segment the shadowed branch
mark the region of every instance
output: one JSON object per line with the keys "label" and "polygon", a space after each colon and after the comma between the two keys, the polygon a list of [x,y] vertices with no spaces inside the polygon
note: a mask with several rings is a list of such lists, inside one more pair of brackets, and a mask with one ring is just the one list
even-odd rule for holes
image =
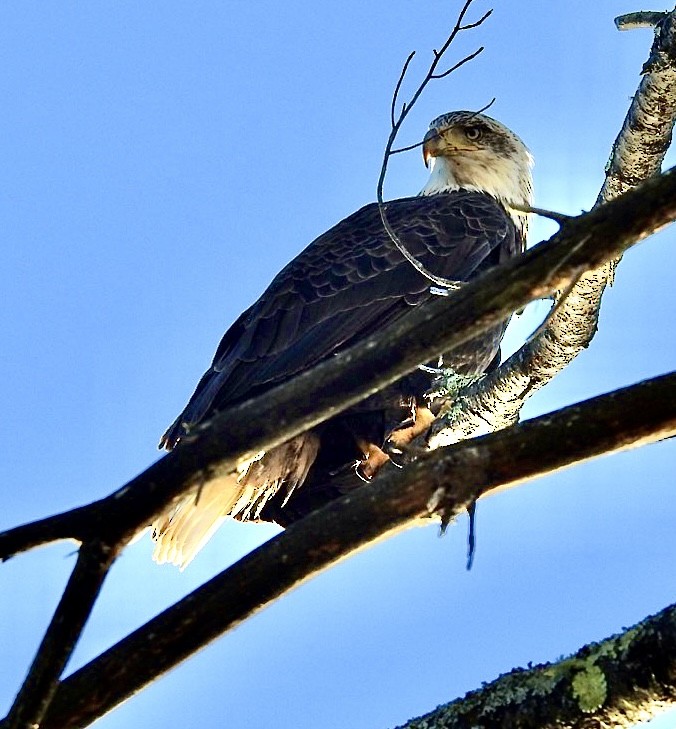
{"label": "shadowed branch", "polygon": [[79,509],[0,533],[0,558],[6,559],[19,552],[50,540],[94,535],[108,544],[125,543],[177,498],[204,481],[231,472],[241,460],[283,442],[343,410],[404,376],[440,351],[447,351],[477,336],[528,303],[565,288],[579,276],[580,271],[595,268],[676,219],[676,170],[672,170],[615,200],[584,215],[571,219],[553,238],[495,268],[446,297],[440,297],[365,340],[265,394],[224,411],[204,425],[197,427],[178,447],[111,495]]}
{"label": "shadowed branch", "polygon": [[462,512],[473,500],[498,488],[513,485],[590,458],[653,442],[676,434],[676,374],[670,374],[604,395],[484,437],[429,453],[403,470],[391,468],[370,485],[311,514],[254,551],[64,680],[42,727],[46,729],[80,729],[108,711],[202,647],[293,588],[368,543],[431,515],[430,506],[446,520]]}

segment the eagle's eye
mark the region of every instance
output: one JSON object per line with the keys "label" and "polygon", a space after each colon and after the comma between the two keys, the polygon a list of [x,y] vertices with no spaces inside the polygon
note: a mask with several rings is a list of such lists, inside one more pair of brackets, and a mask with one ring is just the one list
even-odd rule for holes
{"label": "eagle's eye", "polygon": [[476,126],[473,126],[465,128],[465,135],[468,140],[472,141],[476,141],[480,139],[482,135],[482,131],[480,127]]}

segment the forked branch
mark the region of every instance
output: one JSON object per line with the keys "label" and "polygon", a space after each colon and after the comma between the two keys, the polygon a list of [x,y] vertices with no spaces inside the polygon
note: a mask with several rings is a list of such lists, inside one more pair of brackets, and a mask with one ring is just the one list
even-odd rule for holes
{"label": "forked branch", "polygon": [[415,269],[436,286],[451,290],[459,288],[459,282],[446,279],[435,275],[424,267],[409,251],[389,222],[383,197],[384,182],[390,157],[394,154],[420,146],[422,142],[403,148],[393,150],[394,143],[406,117],[432,79],[444,78],[480,54],[484,49],[480,47],[444,71],[437,74],[437,67],[455,39],[461,32],[479,27],[493,13],[490,9],[474,23],[462,24],[473,0],[466,0],[460,12],[456,23],[451,32],[439,50],[433,49],[433,59],[429,66],[425,76],[412,95],[409,101],[402,104],[398,116],[396,110],[400,90],[415,52],[411,52],[405,62],[394,90],[391,106],[391,131],[387,141],[377,187],[377,200],[379,211],[383,225],[390,238],[402,255]]}
{"label": "forked branch", "polygon": [[430,506],[446,520],[462,512],[472,501],[496,488],[513,485],[590,458],[646,444],[676,434],[676,374],[671,374],[589,400],[494,434],[430,453],[405,469],[390,469],[373,483],[309,515],[257,549],[64,680],[41,729],[78,729],[92,722],[205,645],[295,587],[371,541],[411,524],[418,518],[431,516]]}

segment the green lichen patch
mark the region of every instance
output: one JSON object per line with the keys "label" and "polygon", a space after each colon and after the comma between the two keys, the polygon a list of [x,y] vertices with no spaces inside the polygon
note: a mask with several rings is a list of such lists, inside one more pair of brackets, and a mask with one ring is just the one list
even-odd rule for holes
{"label": "green lichen patch", "polygon": [[577,673],[572,680],[572,689],[580,710],[586,713],[591,713],[599,709],[603,704],[607,695],[607,683],[606,678],[602,670],[596,664],[590,663],[582,670]]}

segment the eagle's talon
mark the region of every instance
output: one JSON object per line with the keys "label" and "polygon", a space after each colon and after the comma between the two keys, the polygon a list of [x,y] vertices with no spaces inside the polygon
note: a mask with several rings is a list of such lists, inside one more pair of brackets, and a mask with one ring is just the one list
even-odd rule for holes
{"label": "eagle's talon", "polygon": [[361,480],[366,483],[370,483],[372,477],[369,477],[362,472],[362,467],[364,462],[358,460],[354,465],[354,471],[357,476]]}
{"label": "eagle's talon", "polygon": [[435,419],[434,413],[427,407],[419,406],[414,408],[414,413],[413,417],[404,421],[398,426],[391,431],[386,440],[387,453],[405,453],[409,445],[418,437],[423,434],[428,430]]}
{"label": "eagle's talon", "polygon": [[389,456],[392,463],[398,468],[403,468],[414,460],[422,452],[422,450],[409,445],[397,445],[388,440],[385,445],[385,451]]}
{"label": "eagle's talon", "polygon": [[369,482],[390,459],[389,455],[376,445],[363,440],[359,440],[358,444],[364,454],[364,458],[357,464],[357,475],[364,481]]}
{"label": "eagle's talon", "polygon": [[409,428],[415,425],[416,419],[415,421],[415,416],[411,416],[401,422],[392,429],[391,433],[392,433]]}

